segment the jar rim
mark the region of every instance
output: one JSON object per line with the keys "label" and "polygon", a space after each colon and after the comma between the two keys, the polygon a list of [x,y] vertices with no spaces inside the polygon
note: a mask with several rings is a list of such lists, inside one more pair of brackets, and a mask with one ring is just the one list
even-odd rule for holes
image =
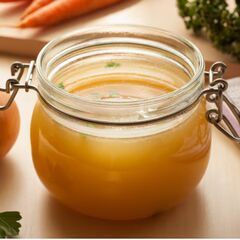
{"label": "jar rim", "polygon": [[[200,78],[204,71],[205,66],[203,57],[201,52],[195,44],[183,37],[168,31],[158,28],[140,25],[118,24],[114,24],[112,25],[99,25],[94,27],[90,27],[80,30],[69,33],[59,37],[51,41],[43,47],[38,56],[36,62],[37,72],[39,76],[41,81],[50,88],[53,92],[57,94],[63,98],[71,99],[80,103],[78,104],[92,104],[99,107],[106,107],[110,106],[121,107],[127,106],[128,107],[146,104],[153,104],[157,102],[166,100],[171,98],[175,98],[181,95],[189,90],[193,88],[199,78]],[[101,101],[97,100],[87,99],[78,95],[70,93],[61,89],[57,86],[53,82],[48,80],[48,78],[44,72],[42,64],[43,59],[46,54],[53,48],[60,43],[73,37],[77,37],[90,32],[106,32],[109,30],[114,30],[114,29],[118,31],[118,29],[132,29],[140,31],[144,30],[153,32],[156,34],[166,36],[171,38],[182,43],[191,49],[195,54],[198,63],[198,67],[191,78],[187,83],[173,91],[159,96],[146,99],[136,100],[125,102]]]}

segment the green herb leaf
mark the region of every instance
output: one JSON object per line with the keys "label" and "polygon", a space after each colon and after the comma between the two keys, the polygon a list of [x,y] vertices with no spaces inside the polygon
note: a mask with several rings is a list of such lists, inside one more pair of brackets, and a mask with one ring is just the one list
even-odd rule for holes
{"label": "green herb leaf", "polygon": [[58,87],[62,89],[66,88],[65,87],[63,83],[64,82],[62,82],[58,84]]}
{"label": "green herb leaf", "polygon": [[240,36],[239,32],[240,28],[240,0],[235,0],[236,6],[234,10],[230,11],[228,8],[228,0],[216,0],[212,1],[206,0],[177,0],[177,5],[179,9],[179,14],[183,19],[187,29],[192,29],[195,34],[199,35],[202,33],[208,37],[215,47],[219,49],[223,52],[227,53],[233,56],[240,61]]}
{"label": "green herb leaf", "polygon": [[115,91],[111,91],[109,95],[109,97],[113,98],[117,98],[121,95],[119,93]]}
{"label": "green herb leaf", "polygon": [[19,212],[2,212],[4,213],[0,213],[0,238],[13,237],[17,236],[19,234],[19,230],[21,226],[21,225],[18,221],[22,219],[22,218]]}
{"label": "green herb leaf", "polygon": [[108,68],[113,68],[121,66],[120,65],[120,63],[114,62],[113,61],[111,62],[106,63],[105,67]]}

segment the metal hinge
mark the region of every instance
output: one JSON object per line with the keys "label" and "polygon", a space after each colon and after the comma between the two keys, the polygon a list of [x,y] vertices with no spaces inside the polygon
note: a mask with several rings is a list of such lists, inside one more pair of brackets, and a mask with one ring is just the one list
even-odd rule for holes
{"label": "metal hinge", "polygon": [[[0,106],[0,110],[5,110],[9,108],[14,100],[17,94],[19,89],[23,89],[27,92],[31,89],[32,89],[38,92],[38,90],[35,86],[31,85],[33,78],[33,74],[35,67],[35,61],[31,61],[30,63],[24,63],[16,62],[11,65],[11,78],[6,81],[5,88],[0,88],[0,91],[3,92],[10,94],[10,96],[8,100],[5,105]],[[25,79],[24,84],[21,84],[20,81],[26,69],[27,69],[27,71]]]}
{"label": "metal hinge", "polygon": [[232,140],[240,144],[240,134],[239,136],[240,128],[240,112],[239,110],[224,93],[227,90],[228,86],[227,80],[226,82],[223,77],[226,69],[226,65],[222,62],[215,62],[210,68],[209,72],[205,72],[205,76],[209,79],[209,88],[204,90],[201,95],[205,95],[208,102],[213,103],[217,106],[207,111],[206,114],[207,120],[212,124],[225,135]]}

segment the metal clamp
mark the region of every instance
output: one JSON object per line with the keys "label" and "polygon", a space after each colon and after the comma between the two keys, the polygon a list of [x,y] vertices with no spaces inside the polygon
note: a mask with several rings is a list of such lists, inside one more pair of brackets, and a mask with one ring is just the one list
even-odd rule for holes
{"label": "metal clamp", "polygon": [[[5,110],[9,108],[14,100],[16,95],[17,95],[19,89],[23,89],[27,92],[31,89],[32,89],[38,92],[38,90],[35,86],[31,85],[33,77],[33,73],[35,68],[35,61],[31,61],[30,63],[24,63],[16,62],[11,65],[11,78],[6,81],[5,88],[0,88],[0,92],[5,92],[9,94],[10,94],[10,96],[6,104],[1,106],[0,104],[0,110]],[[25,79],[25,83],[23,84],[20,83],[21,79],[23,76],[26,69],[28,69]]]}
{"label": "metal clamp", "polygon": [[206,95],[206,100],[211,103],[215,104],[216,108],[211,109],[206,112],[206,116],[208,121],[212,124],[225,135],[235,142],[240,143],[240,112],[238,109],[229,99],[224,93],[228,87],[228,83],[223,78],[224,73],[226,69],[226,65],[221,62],[216,62],[210,68],[209,72],[205,72],[205,76],[208,78],[210,87],[204,90],[201,95]]}

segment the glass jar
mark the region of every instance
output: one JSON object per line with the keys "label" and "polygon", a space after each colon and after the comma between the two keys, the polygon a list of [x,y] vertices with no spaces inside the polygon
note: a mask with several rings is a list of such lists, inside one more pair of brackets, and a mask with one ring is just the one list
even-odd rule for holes
{"label": "glass jar", "polygon": [[[200,181],[207,167],[211,143],[211,130],[206,117],[206,101],[202,94],[204,90],[204,61],[201,53],[192,43],[180,37],[158,29],[140,26],[128,26],[116,25],[89,29],[62,37],[47,44],[39,54],[36,62],[36,87],[31,85],[31,71],[28,75],[28,81],[21,88],[38,90],[39,100],[36,104],[32,117],[31,132],[32,155],[35,168],[42,182],[51,193],[64,204],[86,215],[106,219],[123,220],[136,219],[148,217],[175,206],[188,196]],[[114,92],[101,95],[104,90],[101,86],[116,86],[128,96]],[[94,86],[94,91],[87,91]],[[35,65],[30,64],[32,71]]]}

